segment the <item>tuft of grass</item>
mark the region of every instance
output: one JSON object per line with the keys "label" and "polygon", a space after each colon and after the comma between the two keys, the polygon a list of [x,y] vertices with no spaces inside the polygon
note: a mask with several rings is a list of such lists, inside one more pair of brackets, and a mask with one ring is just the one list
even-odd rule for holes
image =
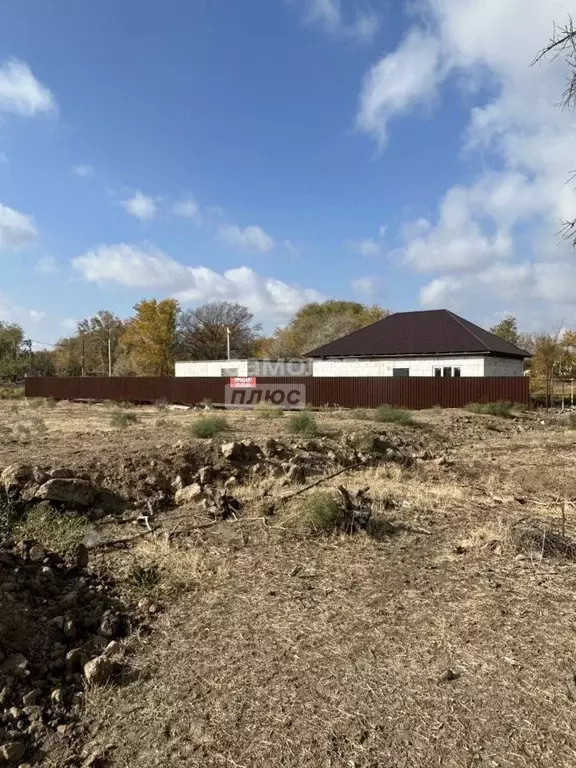
{"label": "tuft of grass", "polygon": [[155,421],[155,427],[160,428],[166,427],[174,425],[174,420],[166,416],[159,416]]}
{"label": "tuft of grass", "polygon": [[253,409],[257,418],[264,420],[269,419],[275,419],[282,418],[284,413],[282,409],[271,405],[268,403],[260,403]]}
{"label": "tuft of grass", "polygon": [[116,411],[111,414],[110,421],[111,426],[117,428],[126,428],[137,423],[138,421],[138,415],[132,412],[128,412]]}
{"label": "tuft of grass", "polygon": [[369,410],[365,409],[353,409],[349,414],[350,419],[359,420],[365,421],[370,419],[371,415]]}
{"label": "tuft of grass", "polygon": [[27,403],[28,407],[32,409],[36,409],[41,408],[44,404],[46,399],[38,397],[34,397],[36,398],[27,398]]}
{"label": "tuft of grass", "polygon": [[215,415],[207,415],[199,418],[191,424],[189,428],[191,433],[195,437],[204,439],[214,437],[223,432],[229,431],[231,429],[226,417]]}
{"label": "tuft of grass", "polygon": [[47,506],[40,504],[30,509],[24,520],[14,526],[15,533],[24,539],[32,539],[49,549],[63,554],[71,550],[82,541],[88,531],[89,523],[84,517],[73,515],[66,515],[56,512]]}
{"label": "tuft of grass", "polygon": [[413,425],[414,423],[411,413],[408,411],[386,404],[378,407],[374,413],[374,421],[381,423],[393,423],[403,425]]}
{"label": "tuft of grass", "polygon": [[290,433],[299,435],[310,436],[314,436],[318,434],[318,427],[315,417],[311,413],[304,411],[290,415],[288,423],[288,428]]}
{"label": "tuft of grass", "polygon": [[52,409],[56,407],[57,406],[57,402],[56,398],[50,396],[45,399],[45,406],[50,409]]}
{"label": "tuft of grass", "polygon": [[0,400],[9,400],[24,399],[24,387],[0,387]]}
{"label": "tuft of grass", "polygon": [[311,528],[312,530],[326,533],[333,532],[341,528],[344,522],[345,512],[339,503],[327,492],[315,492],[306,497],[301,505],[302,517],[302,521],[306,527]]}
{"label": "tuft of grass", "polygon": [[499,402],[485,403],[469,403],[466,407],[467,411],[477,414],[484,414],[491,415],[503,418],[513,418],[512,409],[512,403],[505,401],[497,401]]}

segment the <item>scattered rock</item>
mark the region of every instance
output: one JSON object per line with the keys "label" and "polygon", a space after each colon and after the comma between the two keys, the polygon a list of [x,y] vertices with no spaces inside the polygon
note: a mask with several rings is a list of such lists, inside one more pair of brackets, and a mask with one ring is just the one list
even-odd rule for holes
{"label": "scattered rock", "polygon": [[74,553],[74,557],[76,564],[79,568],[85,569],[89,563],[89,555],[87,547],[83,543],[79,543],[76,547]]}
{"label": "scattered rock", "polygon": [[124,620],[121,614],[115,611],[107,610],[103,615],[99,627],[99,632],[103,637],[111,639],[118,637],[122,634],[124,626]]}
{"label": "scattered rock", "polygon": [[14,741],[3,744],[0,748],[0,756],[4,761],[15,762],[21,759],[25,753],[25,744],[21,741]]}
{"label": "scattered rock", "polygon": [[54,468],[49,470],[48,474],[50,478],[57,478],[70,479],[75,477],[75,472],[67,468],[60,467],[58,468]]}
{"label": "scattered rock", "polygon": [[240,462],[247,462],[256,460],[262,456],[262,451],[259,446],[250,440],[245,440],[238,442],[234,442],[224,443],[221,447],[221,452],[223,457],[231,461]]}
{"label": "scattered rock", "polygon": [[7,675],[19,678],[24,678],[28,672],[28,660],[19,652],[8,657],[3,663],[0,670]]}
{"label": "scattered rock", "polygon": [[28,552],[28,559],[32,562],[41,562],[45,558],[46,554],[46,550],[41,545],[37,544],[33,544],[30,548]]}
{"label": "scattered rock", "polygon": [[295,464],[291,464],[286,474],[286,478],[289,482],[297,484],[302,484],[306,482],[306,472],[304,467],[300,465]]}
{"label": "scattered rock", "polygon": [[451,668],[447,668],[444,672],[442,672],[437,681],[441,683],[448,682],[456,680],[461,676],[461,672],[458,671]]}
{"label": "scattered rock", "polygon": [[202,486],[198,483],[194,483],[183,488],[175,493],[175,503],[180,506],[188,504],[201,498],[203,494]]}
{"label": "scattered rock", "polygon": [[54,478],[41,485],[36,495],[36,498],[56,502],[60,502],[75,507],[84,507],[89,506],[93,503],[95,495],[95,490],[89,481],[76,478]]}
{"label": "scattered rock", "polygon": [[0,480],[6,489],[21,488],[29,481],[33,479],[33,470],[31,466],[19,463],[13,463],[4,469],[0,476]]}
{"label": "scattered rock", "polygon": [[88,684],[93,685],[102,685],[109,681],[112,674],[112,664],[105,656],[99,656],[87,662],[84,666],[84,675]]}

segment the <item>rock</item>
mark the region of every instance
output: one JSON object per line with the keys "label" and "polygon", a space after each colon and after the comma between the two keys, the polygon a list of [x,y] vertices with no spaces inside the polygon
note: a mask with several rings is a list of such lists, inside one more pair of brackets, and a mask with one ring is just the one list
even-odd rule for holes
{"label": "rock", "polygon": [[103,652],[103,653],[107,658],[115,654],[119,653],[120,649],[120,644],[117,640],[112,640],[106,647]]}
{"label": "rock", "polygon": [[75,507],[79,506],[84,507],[91,505],[94,501],[95,491],[89,481],[75,478],[53,478],[42,485],[38,490],[36,498],[50,501],[59,502]]}
{"label": "rock", "polygon": [[66,655],[66,662],[68,669],[72,671],[76,671],[83,667],[86,662],[86,658],[81,648],[72,648]]}
{"label": "rock", "polygon": [[31,707],[35,705],[37,700],[41,693],[40,689],[37,688],[30,691],[22,697],[22,702],[24,707]]}
{"label": "rock", "polygon": [[62,688],[57,688],[52,691],[50,696],[52,704],[57,705],[62,705],[64,702],[64,697]]}
{"label": "rock", "polygon": [[106,610],[104,613],[100,622],[99,629],[100,635],[106,638],[112,639],[121,635],[122,633],[124,623],[122,615],[112,610]]}
{"label": "rock", "polygon": [[97,685],[103,685],[110,679],[113,667],[111,662],[103,656],[99,656],[87,662],[84,666],[84,675],[88,684]]}
{"label": "rock", "polygon": [[180,490],[185,487],[185,482],[182,476],[181,475],[177,475],[173,480],[171,484],[171,487],[174,492],[176,492]]}
{"label": "rock", "polygon": [[180,506],[188,504],[201,498],[203,494],[202,488],[199,483],[194,483],[183,488],[175,493],[175,503]]}
{"label": "rock", "polygon": [[21,497],[22,501],[27,502],[33,501],[36,496],[39,486],[37,483],[32,482],[28,482],[25,486],[21,491]]}
{"label": "rock", "polygon": [[28,673],[28,660],[21,654],[17,653],[10,656],[4,661],[0,669],[7,675],[23,679]]}
{"label": "rock", "polygon": [[37,544],[33,544],[30,548],[28,552],[28,559],[32,562],[41,562],[46,555],[46,551],[41,545]]}
{"label": "rock", "polygon": [[48,566],[44,566],[40,569],[39,576],[47,580],[54,581],[55,577],[54,571]]}
{"label": "rock", "polygon": [[214,467],[210,466],[204,466],[199,469],[197,475],[197,480],[202,486],[213,483],[217,478],[217,472]]}
{"label": "rock", "polygon": [[50,478],[70,479],[75,477],[75,472],[67,468],[58,467],[60,468],[54,468],[49,470],[48,474]]}
{"label": "rock", "polygon": [[50,479],[50,475],[44,470],[40,466],[35,466],[32,471],[32,475],[33,479],[36,484],[41,485]]}
{"label": "rock", "polygon": [[244,440],[239,442],[234,442],[224,443],[221,447],[222,456],[230,461],[245,462],[256,460],[262,456],[262,451],[259,446],[250,440]]}
{"label": "rock", "polygon": [[441,682],[446,682],[453,681],[459,678],[462,675],[459,671],[448,668],[439,676],[438,681]]}
{"label": "rock", "polygon": [[306,473],[304,467],[299,465],[294,464],[289,467],[286,477],[290,482],[297,484],[303,484],[306,480]]}
{"label": "rock", "polygon": [[33,479],[33,470],[31,466],[19,463],[13,463],[4,469],[0,476],[0,480],[6,489],[17,488],[23,487],[27,482]]}
{"label": "rock", "polygon": [[74,553],[74,558],[77,566],[83,569],[87,567],[89,563],[89,555],[87,547],[83,543],[79,543],[76,547]]}
{"label": "rock", "polygon": [[224,483],[224,487],[225,489],[229,489],[237,485],[238,483],[238,479],[234,476],[230,476]]}
{"label": "rock", "polygon": [[25,744],[20,741],[14,741],[3,744],[0,748],[0,756],[4,761],[15,762],[21,759],[25,753]]}

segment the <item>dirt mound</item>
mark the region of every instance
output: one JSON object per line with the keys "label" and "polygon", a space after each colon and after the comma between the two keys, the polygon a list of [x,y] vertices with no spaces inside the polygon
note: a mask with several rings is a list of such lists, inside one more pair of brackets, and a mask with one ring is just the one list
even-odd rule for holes
{"label": "dirt mound", "polygon": [[22,762],[25,757],[42,765],[42,744],[56,734],[64,740],[74,736],[74,722],[80,714],[94,658],[100,659],[100,679],[92,679],[92,685],[110,680],[120,668],[118,639],[130,632],[130,622],[121,605],[111,597],[111,585],[86,569],[89,556],[82,544],[68,560],[32,541],[16,541],[8,539],[0,542],[0,757],[9,762]]}

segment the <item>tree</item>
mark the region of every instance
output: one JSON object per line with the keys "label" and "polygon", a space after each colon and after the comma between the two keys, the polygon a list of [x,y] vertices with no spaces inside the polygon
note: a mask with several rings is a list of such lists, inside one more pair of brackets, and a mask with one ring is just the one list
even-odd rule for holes
{"label": "tree", "polygon": [[127,323],[124,333],[121,338],[121,343],[128,346],[131,350],[131,359],[134,364],[136,372],[140,375],[160,376],[173,374],[177,319],[180,307],[175,299],[165,299],[161,301],[153,299],[141,301],[135,305],[135,316]]}
{"label": "tree", "polygon": [[495,335],[516,346],[519,346],[520,336],[518,331],[516,318],[513,315],[507,314],[500,323],[490,328],[490,332]]}
{"label": "tree", "polygon": [[24,355],[22,347],[24,336],[21,326],[16,323],[13,323],[0,321],[0,377],[7,378],[13,380],[21,378],[25,375],[29,365],[29,361],[28,357]]}
{"label": "tree", "polygon": [[303,355],[315,348],[368,325],[389,315],[390,311],[377,306],[367,306],[356,302],[341,300],[328,300],[328,301],[310,303],[302,307],[287,326],[276,331],[273,339],[268,346],[268,353],[273,357],[294,357]]}
{"label": "tree", "polygon": [[124,322],[112,313],[106,310],[101,310],[95,315],[79,322],[77,327],[78,335],[84,336],[84,346],[85,366],[88,372],[104,374],[108,373],[109,365],[113,368],[119,352],[119,343],[124,330]]}
{"label": "tree", "polygon": [[[550,57],[554,58],[564,57],[568,68],[568,74],[565,89],[561,101],[561,108],[572,108],[576,106],[576,27],[570,15],[564,26],[554,28],[554,33],[549,43],[537,56],[534,63],[539,63],[545,58]],[[576,218],[562,221],[562,226],[564,237],[571,240],[576,247]]]}
{"label": "tree", "polygon": [[259,323],[255,323],[253,315],[248,308],[235,302],[221,301],[206,304],[191,310],[181,312],[177,323],[177,355],[183,359],[194,360],[215,360],[227,358],[227,328],[230,333],[230,346],[231,356],[239,358],[250,357],[255,355],[262,328]]}

